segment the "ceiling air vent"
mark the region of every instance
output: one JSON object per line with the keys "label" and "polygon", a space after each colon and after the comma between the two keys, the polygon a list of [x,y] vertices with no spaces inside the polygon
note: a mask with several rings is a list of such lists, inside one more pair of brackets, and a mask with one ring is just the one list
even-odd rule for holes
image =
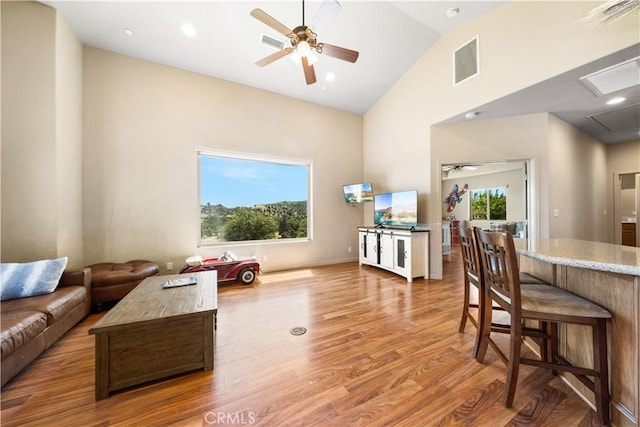
{"label": "ceiling air vent", "polygon": [[268,36],[269,35],[262,34],[261,41],[261,43],[277,50],[282,50],[285,46],[285,42],[281,40]]}
{"label": "ceiling air vent", "polygon": [[624,89],[640,84],[640,56],[633,59],[620,63],[580,78],[580,82],[584,85],[597,96],[606,95]]}
{"label": "ceiling air vent", "polygon": [[640,127],[640,104],[633,105],[613,110],[595,114],[588,117],[604,128],[609,131],[620,133],[621,132],[637,132]]}

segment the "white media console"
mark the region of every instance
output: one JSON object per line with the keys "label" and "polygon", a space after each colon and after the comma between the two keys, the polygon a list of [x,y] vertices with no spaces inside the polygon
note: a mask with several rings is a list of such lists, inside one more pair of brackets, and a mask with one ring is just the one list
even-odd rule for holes
{"label": "white media console", "polygon": [[359,265],[370,265],[388,270],[404,277],[411,283],[415,277],[429,278],[429,230],[414,230],[389,228],[359,227]]}

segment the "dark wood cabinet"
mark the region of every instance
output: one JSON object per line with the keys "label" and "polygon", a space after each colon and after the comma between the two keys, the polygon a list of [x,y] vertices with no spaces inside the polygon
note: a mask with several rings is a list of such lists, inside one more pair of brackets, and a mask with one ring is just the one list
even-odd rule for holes
{"label": "dark wood cabinet", "polygon": [[632,246],[636,246],[636,223],[622,223],[622,245]]}

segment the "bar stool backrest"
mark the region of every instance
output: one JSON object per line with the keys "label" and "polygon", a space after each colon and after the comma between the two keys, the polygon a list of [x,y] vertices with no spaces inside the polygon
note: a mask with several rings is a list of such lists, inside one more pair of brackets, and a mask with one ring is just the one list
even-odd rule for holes
{"label": "bar stool backrest", "polygon": [[493,300],[513,315],[519,313],[521,305],[519,271],[513,237],[507,232],[485,232],[476,227],[474,231],[478,246],[479,256],[485,275],[485,285],[489,293],[497,297]]}
{"label": "bar stool backrest", "polygon": [[458,231],[459,235],[465,276],[465,280],[467,280],[478,288],[480,288],[480,280],[482,276],[482,268],[478,253],[474,234],[472,229],[465,226],[465,223],[461,222],[458,227]]}

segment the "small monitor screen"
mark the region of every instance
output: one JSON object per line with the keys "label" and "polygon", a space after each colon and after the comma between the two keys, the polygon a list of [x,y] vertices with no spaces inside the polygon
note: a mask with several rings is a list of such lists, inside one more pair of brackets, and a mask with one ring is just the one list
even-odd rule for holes
{"label": "small monitor screen", "polygon": [[345,200],[348,203],[357,203],[374,202],[374,196],[372,191],[372,187],[371,183],[362,183],[358,184],[343,185],[343,188]]}

